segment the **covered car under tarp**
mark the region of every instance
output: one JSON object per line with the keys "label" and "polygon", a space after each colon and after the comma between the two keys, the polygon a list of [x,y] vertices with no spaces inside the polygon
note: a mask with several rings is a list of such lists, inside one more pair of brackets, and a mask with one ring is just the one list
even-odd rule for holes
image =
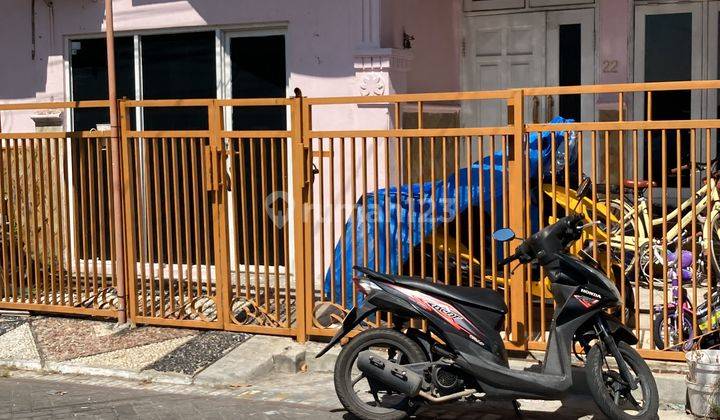
{"label": "covered car under tarp", "polygon": [[[333,263],[327,270],[324,280],[324,291],[326,296],[331,296],[331,289],[334,288],[335,303],[342,303],[341,291],[344,278],[346,291],[352,290],[352,266],[365,264],[379,271],[394,274],[399,272],[399,261],[407,262],[412,249],[423,240],[422,233],[429,236],[438,225],[451,221],[470,206],[480,206],[480,201],[484,199],[484,208],[489,212],[491,196],[495,196],[496,229],[502,227],[503,179],[503,151],[496,151],[493,157],[487,156],[473,163],[470,168],[463,168],[442,180],[391,187],[368,193],[357,201],[353,212],[344,227],[344,247],[341,238],[336,244],[333,255]],[[530,181],[537,179],[538,142],[537,133],[531,133],[528,139]],[[551,131],[542,132],[542,146],[543,176],[547,175],[551,167],[552,139]],[[565,132],[555,132],[556,154],[556,171],[564,164]],[[572,134],[568,143],[570,154],[570,165],[575,165],[576,143]],[[345,299],[347,308],[353,306],[352,293],[348,292]],[[550,123],[561,123],[574,122],[557,116]],[[537,208],[533,207],[533,228],[537,223]],[[389,260],[386,259],[386,245],[389,244]],[[398,256],[398,238],[400,242],[400,260]],[[353,228],[355,232],[355,246],[353,247]],[[480,187],[482,169],[482,191]]]}

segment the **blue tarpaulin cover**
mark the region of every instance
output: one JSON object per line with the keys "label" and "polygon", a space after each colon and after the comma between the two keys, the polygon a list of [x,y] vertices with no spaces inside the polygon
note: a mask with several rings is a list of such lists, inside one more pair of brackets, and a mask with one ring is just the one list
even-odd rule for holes
{"label": "blue tarpaulin cover", "polygon": [[[503,195],[502,174],[504,170],[501,151],[496,151],[493,157],[485,156],[481,162],[474,162],[470,168],[463,168],[443,180],[392,187],[368,193],[357,201],[353,214],[345,224],[345,243],[343,255],[342,239],[334,246],[333,263],[326,273],[324,281],[325,296],[330,296],[331,287],[335,289],[336,303],[341,303],[342,298],[339,292],[344,277],[346,282],[346,290],[352,290],[352,266],[362,265],[365,260],[365,242],[367,238],[367,266],[382,272],[398,274],[398,237],[401,244],[401,262],[406,262],[412,249],[423,240],[421,233],[429,234],[445,221],[451,221],[470,206],[480,206],[480,200],[484,199],[484,208],[489,211],[491,195],[496,197],[496,229],[501,227]],[[530,180],[537,179],[538,142],[536,133],[531,133],[528,142]],[[552,149],[551,144],[552,137],[549,131],[542,133],[542,158],[545,175],[549,174]],[[555,132],[556,155],[560,155],[564,149],[565,132]],[[567,144],[572,148],[570,165],[574,165],[575,149],[574,136]],[[346,293],[346,307],[353,307],[352,293]],[[563,123],[574,121],[557,116],[550,123]],[[564,163],[564,154],[556,159],[556,172]],[[353,217],[356,243],[354,249],[352,244]],[[386,244],[390,244],[389,261],[386,261]],[[480,172],[481,168],[483,185],[480,192]],[[494,176],[494,191],[489,187]],[[537,219],[537,210],[531,216],[533,220]],[[388,205],[389,213],[386,214],[386,200]],[[378,248],[376,261],[375,244]],[[468,185],[468,176],[472,177]],[[377,218],[377,232],[375,228]]]}

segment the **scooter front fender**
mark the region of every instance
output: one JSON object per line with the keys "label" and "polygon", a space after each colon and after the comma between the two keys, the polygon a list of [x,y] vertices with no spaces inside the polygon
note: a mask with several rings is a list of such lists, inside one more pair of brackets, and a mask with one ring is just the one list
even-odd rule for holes
{"label": "scooter front fender", "polygon": [[626,326],[621,323],[618,319],[604,312],[600,312],[601,315],[606,322],[608,326],[610,335],[614,338],[616,342],[622,341],[630,345],[634,345],[638,343],[638,339],[635,335],[633,331]]}
{"label": "scooter front fender", "polygon": [[340,341],[344,337],[348,334],[366,318],[377,310],[376,306],[370,303],[366,299],[360,307],[355,306],[345,317],[341,327],[336,333],[330,341],[316,356],[317,359],[326,353]]}

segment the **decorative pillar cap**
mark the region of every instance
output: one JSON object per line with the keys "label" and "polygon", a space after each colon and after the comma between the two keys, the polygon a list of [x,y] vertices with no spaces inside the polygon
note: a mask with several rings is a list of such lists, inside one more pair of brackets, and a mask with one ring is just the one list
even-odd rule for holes
{"label": "decorative pillar cap", "polygon": [[30,116],[34,123],[36,128],[43,127],[58,127],[63,126],[63,110],[41,110]]}

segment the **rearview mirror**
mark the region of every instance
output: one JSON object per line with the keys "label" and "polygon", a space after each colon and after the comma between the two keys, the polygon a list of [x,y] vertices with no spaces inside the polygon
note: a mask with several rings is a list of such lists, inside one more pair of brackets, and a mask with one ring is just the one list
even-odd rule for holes
{"label": "rearview mirror", "polygon": [[500,242],[506,242],[511,240],[515,238],[515,234],[513,230],[509,228],[502,228],[500,229],[495,231],[492,236],[496,240]]}
{"label": "rearview mirror", "polygon": [[578,199],[585,197],[591,185],[591,180],[589,177],[585,177],[582,181],[578,187],[576,194],[576,195]]}

